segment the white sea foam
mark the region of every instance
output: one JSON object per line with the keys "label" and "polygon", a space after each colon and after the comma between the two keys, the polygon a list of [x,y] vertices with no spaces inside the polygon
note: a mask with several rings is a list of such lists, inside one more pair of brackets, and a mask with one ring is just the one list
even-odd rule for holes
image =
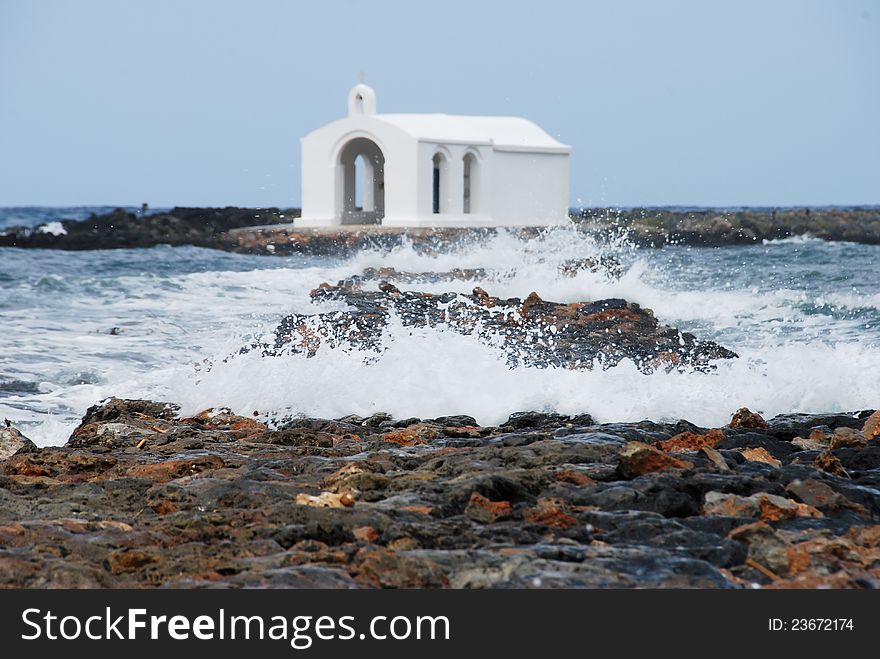
{"label": "white sea foam", "polygon": [[67,231],[66,230],[60,221],[52,221],[45,224],[38,226],[35,231],[38,233],[47,234],[55,236],[66,235]]}
{"label": "white sea foam", "polygon": [[[243,262],[231,256],[217,256],[209,271],[180,275],[144,264],[157,257],[170,264],[201,254],[185,250],[141,250],[130,265],[122,257],[97,252],[74,285],[71,277],[42,272],[4,291],[21,298],[14,313],[0,313],[0,336],[5,337],[0,379],[39,383],[35,391],[0,393],[0,413],[17,423],[39,444],[62,444],[87,407],[110,395],[180,402],[186,414],[225,404],[239,413],[273,419],[289,414],[331,417],[384,411],[400,417],[470,413],[482,423],[499,423],[516,410],[543,409],[569,414],[588,412],[601,421],[684,418],[703,425],[723,424],[743,404],[766,415],[789,412],[819,412],[878,407],[878,392],[872,374],[880,371],[879,297],[828,275],[820,288],[762,285],[765,250],[825,249],[823,244],[738,248],[721,254],[729,263],[748,263],[718,274],[712,250],[640,252],[621,244],[603,248],[572,232],[558,231],[525,243],[503,232],[485,244],[438,255],[421,254],[409,244],[388,253],[366,250],[344,261],[303,263],[278,257]],[[391,267],[408,272],[441,272],[457,268],[485,268],[486,276],[474,281],[399,285],[403,289],[468,292],[478,284],[493,295],[526,297],[533,290],[548,300],[567,301],[620,297],[653,309],[660,320],[722,343],[741,355],[711,372],[641,373],[628,361],[607,371],[577,371],[555,368],[509,368],[501,351],[474,338],[449,331],[405,328],[393,321],[378,359],[366,361],[359,351],[322,348],[313,359],[296,354],[262,359],[257,353],[235,354],[251,336],[270,333],[284,314],[317,311],[307,294],[322,281],[334,283],[370,267]],[[600,272],[581,271],[571,278],[558,270],[565,260],[598,255],[604,250],[614,253],[624,264],[623,276],[615,280]],[[859,272],[859,258],[869,265],[876,254],[834,245],[834,267]],[[697,272],[699,285],[684,283],[683,276]],[[100,262],[117,274],[104,274],[95,263]]]}
{"label": "white sea foam", "polygon": [[877,390],[870,378],[853,379],[853,363],[871,373],[880,367],[880,352],[855,345],[796,344],[776,347],[773,351],[744,350],[740,359],[721,364],[715,372],[658,372],[646,376],[629,361],[609,370],[576,371],[562,368],[507,368],[503,354],[471,337],[449,332],[404,328],[393,324],[379,361],[365,362],[360,353],[344,350],[321,350],[311,359],[297,353],[265,359],[252,352],[215,365],[210,371],[179,378],[168,393],[190,413],[220,403],[247,415],[257,411],[270,418],[293,413],[332,418],[352,413],[366,415],[382,411],[401,418],[412,416],[427,418],[456,413],[469,413],[485,424],[498,424],[516,410],[553,410],[567,414],[588,412],[601,422],[685,418],[704,426],[726,423],[734,410],[744,405],[765,414],[869,408],[877,403]]}

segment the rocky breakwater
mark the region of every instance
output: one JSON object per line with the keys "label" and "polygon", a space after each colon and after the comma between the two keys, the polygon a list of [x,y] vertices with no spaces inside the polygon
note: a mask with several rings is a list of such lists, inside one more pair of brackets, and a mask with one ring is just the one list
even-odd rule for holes
{"label": "rocky breakwater", "polygon": [[665,208],[605,209],[584,209],[572,213],[572,219],[584,230],[601,236],[610,233],[624,236],[633,243],[645,247],[660,247],[670,244],[683,244],[697,246],[715,246],[760,244],[765,240],[774,240],[807,235],[830,241],[844,241],[876,245],[880,244],[880,207],[854,208],[836,208],[799,208],[726,210],[716,209],[680,210]]}
{"label": "rocky breakwater", "polygon": [[728,210],[718,209],[682,210],[669,208],[643,209],[594,208],[571,211],[572,226],[564,227],[473,228],[441,227],[430,228],[390,227],[381,225],[308,228],[296,227],[295,220],[300,214],[299,209],[179,208],[139,216],[119,208],[115,212],[78,221],[64,218],[35,227],[10,227],[0,231],[0,247],[39,248],[73,250],[151,247],[159,244],[200,246],[242,253],[270,255],[302,254],[320,256],[345,256],[364,249],[390,249],[406,244],[421,252],[443,251],[492,238],[501,230],[522,240],[535,240],[548,232],[574,229],[600,240],[624,238],[641,247],[660,247],[671,244],[702,246],[750,245],[773,239],[809,235],[826,240],[880,244],[880,207]]}
{"label": "rocky breakwater", "polygon": [[531,412],[514,414],[498,427],[484,427],[468,416],[397,420],[384,415],[335,419],[297,418],[276,429],[219,408],[181,419],[174,405],[146,401],[113,399],[90,409],[64,447],[37,448],[11,431],[0,437],[14,452],[0,456],[0,585],[11,587],[410,587],[441,588],[568,587],[880,587],[880,414],[867,412],[818,416],[789,415],[767,420],[741,409],[724,428],[699,428],[685,421],[596,424],[588,414],[573,417]]}
{"label": "rocky breakwater", "polygon": [[235,227],[289,223],[300,214],[298,210],[282,211],[276,208],[257,209],[237,208],[194,208],[176,207],[169,211],[140,215],[120,209],[105,215],[94,215],[84,220],[63,219],[35,227],[10,227],[0,231],[0,247],[8,247],[77,250],[133,248],[151,247],[162,244],[177,246],[191,245],[232,251],[238,243],[227,233]]}
{"label": "rocky breakwater", "polygon": [[[273,343],[256,343],[245,350],[259,349],[268,356],[290,351],[314,355],[325,343],[331,347],[346,345],[367,351],[381,352],[385,330],[393,320],[409,328],[435,328],[470,335],[502,350],[511,366],[583,368],[611,367],[628,358],[644,371],[690,367],[710,368],[715,360],[737,358],[735,353],[711,341],[700,341],[693,335],[659,323],[652,311],[622,299],[608,299],[570,303],[547,302],[534,292],[524,299],[494,297],[478,286],[469,294],[449,293],[437,294],[400,290],[387,279],[392,276],[410,282],[439,277],[436,273],[397,273],[385,270],[376,290],[365,290],[360,276],[335,285],[323,284],[310,293],[314,302],[344,303],[349,310],[287,315],[276,329]],[[448,275],[457,278],[470,278],[473,271],[456,271]]]}

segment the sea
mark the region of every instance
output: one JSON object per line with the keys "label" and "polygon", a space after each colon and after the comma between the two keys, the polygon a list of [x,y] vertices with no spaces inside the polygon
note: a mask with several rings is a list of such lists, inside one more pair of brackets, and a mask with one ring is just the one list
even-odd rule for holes
{"label": "sea", "polygon": [[[39,445],[63,445],[88,408],[112,396],[174,402],[185,415],[220,406],[273,423],[293,415],[333,418],[386,412],[398,418],[469,414],[485,425],[498,424],[514,411],[535,410],[591,414],[599,422],[685,419],[702,426],[722,425],[743,405],[766,416],[880,408],[880,246],[823,241],[806,236],[747,246],[639,249],[621,239],[599,244],[571,229],[524,241],[502,231],[491,240],[439,254],[423,254],[407,244],[390,251],[363,251],[346,258],[241,255],[187,246],[75,252],[0,248],[0,413]],[[651,308],[660,321],[731,348],[741,356],[709,370],[658,371],[647,375],[626,360],[612,369],[511,368],[498,348],[473,337],[440,328],[412,329],[392,321],[378,358],[344,347],[322,347],[313,358],[297,353],[265,358],[256,351],[240,354],[240,347],[270,334],[285,314],[326,310],[311,303],[309,292],[322,282],[334,283],[373,266],[411,272],[443,272],[455,268],[485,268],[486,275],[477,280],[398,285],[401,289],[468,292],[477,285],[497,297],[526,296],[533,290],[546,300],[568,302],[616,297]],[[113,210],[108,207],[45,208],[0,208],[0,227],[38,224]],[[619,279],[583,270],[573,277],[559,273],[563,261],[603,255],[614,255],[624,267]]]}

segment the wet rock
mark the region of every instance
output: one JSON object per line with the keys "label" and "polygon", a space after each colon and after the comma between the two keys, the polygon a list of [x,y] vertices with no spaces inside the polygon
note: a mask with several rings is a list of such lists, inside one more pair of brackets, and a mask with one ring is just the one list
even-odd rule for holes
{"label": "wet rock", "polygon": [[821,431],[813,431],[808,438],[796,437],[792,440],[792,444],[798,448],[807,451],[822,451],[830,447],[830,436]]}
{"label": "wet rock", "polygon": [[512,507],[510,503],[506,501],[492,501],[476,492],[473,492],[464,513],[464,514],[475,521],[486,524],[495,522],[501,519],[506,519],[510,517],[512,512]]}
{"label": "wet rock", "polygon": [[880,436],[880,411],[876,411],[871,416],[866,419],[862,428],[862,433],[868,440],[872,440],[879,436]]}
{"label": "wet rock", "polygon": [[829,435],[831,432],[830,428],[849,427],[860,430],[865,420],[870,416],[871,411],[813,415],[807,414],[786,414],[775,417],[768,422],[770,435],[782,440],[789,441],[798,436],[805,438],[810,437],[813,430],[825,430]]}
{"label": "wet rock", "polygon": [[[551,427],[555,428],[565,424],[570,418],[558,414],[533,412],[517,412],[510,415],[506,422],[502,424],[502,428],[508,428],[512,430],[517,430],[525,428],[544,428]],[[592,419],[587,416],[587,418],[582,418],[581,423],[588,425],[592,425]]]}
{"label": "wet rock", "polygon": [[735,450],[744,457],[747,451],[749,455],[758,456],[768,456],[785,464],[798,449],[790,442],[779,440],[769,435],[749,429],[744,431],[738,431],[728,434],[713,447],[719,450]]}
{"label": "wet rock", "polygon": [[855,508],[855,505],[824,482],[814,479],[794,480],[786,486],[786,492],[793,496],[798,500],[823,512],[828,513],[841,509]]}
{"label": "wet rock", "polygon": [[554,498],[543,498],[538,500],[537,505],[531,508],[527,508],[523,513],[524,520],[531,523],[559,529],[566,529],[577,524],[577,519],[569,513],[571,512],[567,504],[560,499]]}
{"label": "wet rock", "polygon": [[713,342],[699,340],[691,334],[658,323],[655,318],[637,305],[618,298],[566,304],[545,301],[534,292],[524,300],[518,298],[498,299],[477,287],[470,296],[454,293],[434,294],[399,290],[391,285],[380,285],[378,292],[362,290],[347,285],[337,286],[323,284],[311,292],[314,302],[344,302],[351,311],[288,315],[278,326],[272,343],[257,343],[242,350],[260,350],[266,357],[286,351],[302,352],[312,357],[324,345],[351,345],[368,353],[380,350],[382,334],[392,313],[407,327],[431,328],[440,326],[448,330],[476,336],[503,349],[511,365],[523,364],[540,367],[557,366],[576,369],[606,368],[630,358],[644,371],[692,366],[709,368],[714,360],[735,358],[736,354]]}
{"label": "wet rock", "polygon": [[705,447],[714,448],[724,437],[723,431],[719,429],[713,429],[703,434],[696,434],[691,432],[687,432],[680,433],[669,439],[659,442],[658,446],[661,450],[669,452],[682,452],[697,451]]}
{"label": "wet rock", "polygon": [[634,478],[649,473],[671,469],[690,469],[694,468],[694,463],[675,458],[647,444],[639,442],[629,442],[620,453],[619,472],[623,478]]}
{"label": "wet rock", "polygon": [[765,430],[769,428],[767,422],[758,414],[752,412],[747,408],[740,408],[733,416],[729,425],[730,428],[745,428]]}
{"label": "wet rock", "polygon": [[622,274],[623,270],[620,261],[616,258],[610,255],[602,255],[597,258],[588,257],[579,259],[572,259],[564,261],[558,268],[561,274],[570,277],[575,277],[580,271],[602,272],[612,279],[619,278]]}
{"label": "wet rock", "polygon": [[721,453],[710,446],[703,446],[700,450],[720,471],[729,472],[731,469]]}
{"label": "wet rock", "polygon": [[718,492],[709,492],[705,495],[703,514],[708,515],[721,515],[731,517],[759,517],[764,521],[772,522],[799,517],[821,517],[822,513],[807,504],[801,504],[786,498],[763,492],[746,497]]}
{"label": "wet rock", "polygon": [[855,448],[862,448],[866,447],[868,442],[867,437],[862,433],[849,427],[841,427],[835,429],[833,434],[830,439],[830,444],[833,449],[846,447]]}
{"label": "wet rock", "polygon": [[849,478],[849,474],[838,456],[834,455],[829,448],[825,450],[816,457],[814,464],[818,469],[833,475]]}
{"label": "wet rock", "polygon": [[748,545],[748,566],[757,568],[760,572],[774,581],[779,579],[780,575],[787,575],[790,567],[790,553],[791,545],[782,538],[770,525],[763,521],[759,521],[735,528],[730,532],[729,537],[733,540],[744,542]]}
{"label": "wet rock", "polygon": [[754,448],[746,448],[741,450],[740,452],[747,461],[760,462],[776,467],[780,467],[783,463],[781,461],[775,458],[764,448],[760,447]]}
{"label": "wet rock", "polygon": [[437,425],[426,423],[418,423],[401,430],[382,434],[383,441],[405,446],[412,446],[426,443],[430,441],[445,436],[442,431]]}
{"label": "wet rock", "polygon": [[[166,404],[114,399],[92,409],[64,447],[24,447],[0,462],[0,586],[124,588],[177,587],[627,587],[880,586],[875,566],[880,564],[880,445],[831,447],[831,429],[822,429],[826,460],[836,460],[847,476],[820,471],[813,462],[823,453],[803,451],[772,429],[738,428],[709,431],[685,422],[594,424],[592,418],[526,411],[501,427],[481,427],[469,416],[395,419],[386,414],[330,420],[300,417],[284,420],[284,429],[270,429],[222,408],[181,420]],[[416,443],[386,441],[386,435],[409,430]],[[773,458],[758,463],[743,456],[751,449],[763,449]],[[784,431],[810,436],[814,418]]]}

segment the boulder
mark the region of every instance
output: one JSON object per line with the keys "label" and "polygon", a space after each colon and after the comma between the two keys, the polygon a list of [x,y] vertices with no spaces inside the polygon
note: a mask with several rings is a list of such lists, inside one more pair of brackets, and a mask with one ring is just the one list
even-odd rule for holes
{"label": "boulder", "polygon": [[695,465],[691,462],[673,457],[648,444],[641,442],[630,442],[620,451],[618,470],[623,478],[635,478],[649,473],[673,469],[692,469]]}

